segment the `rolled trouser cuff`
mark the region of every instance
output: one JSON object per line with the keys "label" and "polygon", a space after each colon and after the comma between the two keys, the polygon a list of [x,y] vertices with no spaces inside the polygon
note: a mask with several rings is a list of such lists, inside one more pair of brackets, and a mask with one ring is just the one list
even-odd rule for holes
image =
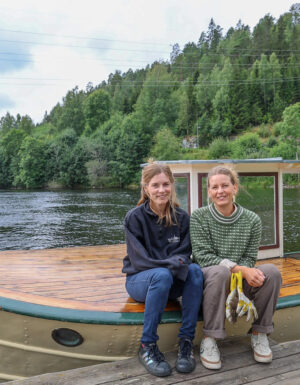
{"label": "rolled trouser cuff", "polygon": [[211,337],[217,339],[221,339],[225,338],[227,334],[226,333],[225,329],[217,330],[208,330],[203,328],[203,334],[208,337]]}
{"label": "rolled trouser cuff", "polygon": [[260,333],[264,333],[268,335],[271,334],[274,330],[274,329],[273,325],[268,326],[258,325],[253,325],[249,331],[248,330],[248,334],[252,334],[253,331]]}

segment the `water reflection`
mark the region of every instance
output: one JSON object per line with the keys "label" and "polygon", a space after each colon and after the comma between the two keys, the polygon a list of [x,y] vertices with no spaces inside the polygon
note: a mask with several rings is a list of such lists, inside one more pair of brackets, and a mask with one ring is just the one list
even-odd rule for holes
{"label": "water reflection", "polygon": [[287,252],[300,251],[300,189],[286,189],[283,194],[284,206],[283,216],[284,224],[284,250]]}
{"label": "water reflection", "polygon": [[[0,250],[51,248],[92,245],[112,244],[124,242],[123,220],[127,211],[136,205],[139,197],[139,191],[122,190],[91,191],[28,192],[20,192],[4,191],[0,192]],[[284,248],[286,252],[300,250],[300,189],[284,190]],[[258,204],[254,199],[253,203],[265,222],[273,226],[273,211],[264,198],[264,204]],[[266,196],[272,197],[272,189],[267,189]],[[249,208],[250,202],[241,202],[244,206]],[[253,193],[253,197],[257,197],[257,194]]]}
{"label": "water reflection", "polygon": [[1,192],[0,221],[0,250],[46,248],[88,245],[110,244],[124,242],[123,219],[127,211],[137,203],[139,193],[135,191],[100,190],[102,191],[73,191],[51,192]]}

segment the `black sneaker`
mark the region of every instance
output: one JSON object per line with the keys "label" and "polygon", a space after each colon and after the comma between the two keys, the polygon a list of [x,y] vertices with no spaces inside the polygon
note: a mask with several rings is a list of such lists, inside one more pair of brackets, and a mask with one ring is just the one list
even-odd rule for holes
{"label": "black sneaker", "polygon": [[148,344],[141,344],[139,352],[139,361],[143,364],[147,371],[153,375],[161,377],[169,376],[171,373],[171,368],[169,364],[165,360],[164,355],[160,352],[156,343],[152,343]]}
{"label": "black sneaker", "polygon": [[192,372],[195,368],[196,364],[193,353],[193,344],[191,340],[187,338],[182,338],[180,339],[178,355],[176,362],[175,367],[178,372],[184,373],[188,373]]}

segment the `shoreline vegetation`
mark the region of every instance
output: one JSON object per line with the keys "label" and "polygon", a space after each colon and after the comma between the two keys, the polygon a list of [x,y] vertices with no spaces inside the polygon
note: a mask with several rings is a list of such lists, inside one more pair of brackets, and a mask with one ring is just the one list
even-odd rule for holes
{"label": "shoreline vegetation", "polygon": [[[95,191],[97,190],[101,191],[108,190],[119,190],[120,188],[124,190],[140,190],[140,186],[135,184],[131,184],[127,186],[123,186],[121,187],[116,185],[102,186],[95,186],[83,185],[70,187],[66,186],[62,186],[56,185],[51,185],[46,187],[34,188],[30,189],[30,188],[25,189],[21,187],[0,188],[0,192],[3,191],[12,191],[10,192],[25,191],[29,192],[32,191],[66,191],[70,190],[74,191],[78,190],[79,191],[86,191],[91,190]],[[246,191],[246,193],[248,189],[254,189],[262,185],[257,182],[250,182],[242,184],[242,189]],[[300,189],[300,182],[293,184],[287,184],[283,183],[283,189]],[[263,186],[265,188],[273,188],[272,184],[264,183]]]}
{"label": "shoreline vegetation", "polygon": [[[46,111],[42,121],[35,124],[29,115],[12,115],[8,112],[0,118],[0,189],[19,188],[23,189],[64,188],[120,188],[137,185],[140,178],[140,165],[150,157],[157,160],[196,159],[233,159],[281,157],[285,159],[300,159],[300,65],[299,58],[300,34],[300,20],[299,7],[293,5],[290,10],[276,19],[269,14],[262,17],[253,29],[239,21],[237,25],[225,31],[211,19],[207,31],[201,33],[198,42],[187,42],[182,49],[177,43],[172,48],[169,61],[158,61],[134,71],[130,68],[124,74],[117,70],[95,86],[89,82],[84,91],[75,86],[50,111]],[[299,185],[299,175],[290,175],[285,181],[285,185]]]}

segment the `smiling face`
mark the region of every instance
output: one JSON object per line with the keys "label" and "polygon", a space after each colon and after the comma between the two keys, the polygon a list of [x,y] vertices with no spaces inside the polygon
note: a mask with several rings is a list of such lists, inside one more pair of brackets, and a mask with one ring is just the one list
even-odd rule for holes
{"label": "smiling face", "polygon": [[159,173],[153,177],[145,188],[145,190],[149,197],[151,206],[159,211],[163,211],[170,199],[172,190],[172,184],[169,179],[167,175],[163,173]]}
{"label": "smiling face", "polygon": [[227,175],[222,174],[218,174],[210,177],[209,181],[208,194],[210,198],[215,205],[218,210],[225,215],[230,215],[234,208],[233,203],[233,198],[237,192],[237,185],[232,183],[230,177]]}

